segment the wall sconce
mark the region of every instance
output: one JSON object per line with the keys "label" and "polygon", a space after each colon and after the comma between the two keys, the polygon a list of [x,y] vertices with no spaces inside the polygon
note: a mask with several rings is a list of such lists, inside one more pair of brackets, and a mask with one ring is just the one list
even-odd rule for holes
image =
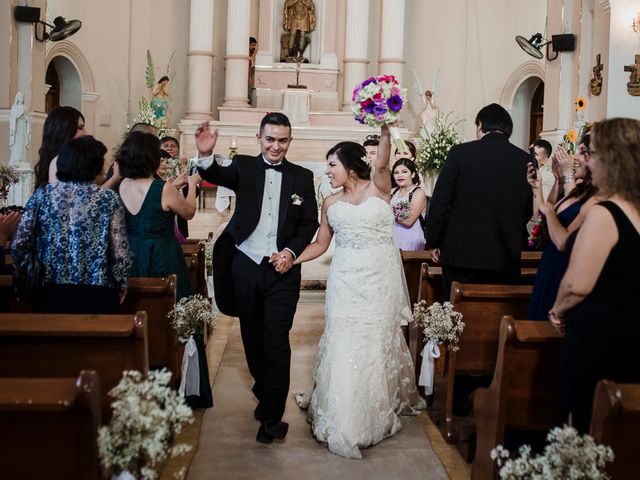
{"label": "wall sconce", "polygon": [[[82,22],[78,20],[71,20],[67,22],[64,18],[59,16],[54,19],[54,26],[40,20],[40,7],[15,6],[14,9],[14,21],[21,23],[31,23],[35,24],[35,37],[37,41],[44,42],[49,40],[54,41],[59,41],[69,37],[78,31],[82,27]],[[50,32],[46,32],[46,26],[53,28]],[[41,35],[38,34],[40,24],[41,26]]]}
{"label": "wall sconce", "polygon": [[[555,60],[558,56],[558,52],[570,52],[575,50],[575,35],[571,34],[566,34],[552,35],[551,41],[544,42],[542,35],[543,34],[537,33],[527,40],[524,36],[517,35],[515,39],[519,46],[529,55],[539,59],[543,59],[543,54],[540,49],[544,46],[547,46],[546,57],[549,61]],[[549,45],[550,43],[555,54],[553,57],[549,57]]]}

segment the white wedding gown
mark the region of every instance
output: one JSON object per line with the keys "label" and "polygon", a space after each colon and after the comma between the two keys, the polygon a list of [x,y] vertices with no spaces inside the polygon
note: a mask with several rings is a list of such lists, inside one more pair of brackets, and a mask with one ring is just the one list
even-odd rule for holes
{"label": "white wedding gown", "polygon": [[327,211],[328,220],[335,234],[335,251],[331,265],[326,289],[325,328],[321,338],[314,373],[315,387],[311,395],[308,413],[314,435],[319,440],[327,443],[330,452],[350,458],[362,458],[359,448],[371,446],[399,431],[402,426],[398,415],[414,415],[426,405],[416,390],[414,367],[400,327],[412,319],[399,252],[394,245],[393,236],[394,219],[390,206],[379,197],[372,197],[357,205],[336,201]]}

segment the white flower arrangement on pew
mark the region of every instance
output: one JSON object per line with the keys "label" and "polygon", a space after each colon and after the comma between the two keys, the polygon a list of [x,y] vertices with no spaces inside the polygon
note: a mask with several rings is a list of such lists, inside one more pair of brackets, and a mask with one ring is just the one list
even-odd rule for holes
{"label": "white flower arrangement on pew", "polygon": [[215,310],[209,301],[201,295],[198,294],[182,298],[167,315],[171,322],[171,326],[174,328],[181,339],[185,341],[194,335],[203,333],[205,327],[209,326],[214,327],[219,319],[219,312]]}
{"label": "white flower arrangement on pew", "polygon": [[435,359],[440,357],[440,344],[445,345],[449,351],[457,351],[459,340],[465,326],[462,314],[454,310],[450,302],[439,303],[435,302],[428,306],[426,301],[422,300],[414,305],[413,314],[413,319],[423,332],[426,344],[421,353],[423,360],[418,382],[425,390],[425,395],[431,395],[433,390]]}
{"label": "white flower arrangement on pew", "polygon": [[109,424],[100,428],[98,435],[98,447],[102,465],[110,470],[115,476],[140,480],[152,480],[158,478],[158,469],[166,458],[179,456],[192,449],[187,443],[170,446],[175,434],[179,433],[184,425],[193,422],[193,413],[176,391],[168,387],[172,373],[164,369],[157,371],[150,371],[146,376],[138,371],[125,371],[121,380],[108,394],[115,399],[112,404],[113,414]]}
{"label": "white flower arrangement on pew", "polygon": [[530,445],[524,445],[519,448],[519,457],[511,459],[509,452],[501,444],[491,451],[491,457],[497,464],[499,468],[499,476],[501,480],[534,480],[557,479],[594,480],[604,480],[610,478],[605,471],[605,464],[614,460],[614,454],[610,447],[597,444],[591,436],[587,435],[580,436],[574,428],[566,426],[556,427],[547,434],[547,445],[541,455],[532,456]]}
{"label": "white flower arrangement on pew", "polygon": [[212,269],[212,263],[213,251],[215,240],[211,239],[206,240],[201,240],[198,244],[204,246],[205,261],[205,265],[207,276],[211,276],[213,274]]}

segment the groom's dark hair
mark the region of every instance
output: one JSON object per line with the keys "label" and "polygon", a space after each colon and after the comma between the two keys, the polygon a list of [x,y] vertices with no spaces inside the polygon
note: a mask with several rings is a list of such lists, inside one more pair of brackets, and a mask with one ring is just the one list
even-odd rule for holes
{"label": "groom's dark hair", "polygon": [[288,127],[291,134],[291,124],[288,118],[285,114],[277,112],[271,112],[264,116],[260,124],[260,133],[261,135],[266,124],[283,126]]}

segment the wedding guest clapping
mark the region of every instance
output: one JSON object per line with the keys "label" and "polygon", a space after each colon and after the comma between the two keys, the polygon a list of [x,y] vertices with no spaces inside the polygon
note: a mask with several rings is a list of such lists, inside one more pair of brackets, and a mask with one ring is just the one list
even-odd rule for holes
{"label": "wedding guest clapping", "polygon": [[35,242],[37,255],[44,267],[45,291],[40,310],[53,313],[118,313],[120,303],[126,293],[130,257],[129,246],[122,203],[114,191],[102,188],[95,183],[96,178],[102,173],[106,148],[102,143],[89,136],[68,141],[60,150],[57,161],[57,172],[58,182],[47,184],[36,190],[26,205],[12,244],[12,254],[16,264],[20,264]]}
{"label": "wedding guest clapping", "polygon": [[581,433],[588,433],[595,387],[600,378],[623,383],[640,383],[640,371],[637,367],[637,348],[640,341],[640,324],[635,300],[640,289],[640,196],[640,121],[633,119],[615,118],[594,123],[591,132],[591,143],[588,151],[588,164],[594,183],[606,199],[591,208],[576,238],[566,274],[562,280],[557,298],[548,316],[557,329],[565,332],[560,359],[561,421],[565,422],[571,413],[573,426]]}

